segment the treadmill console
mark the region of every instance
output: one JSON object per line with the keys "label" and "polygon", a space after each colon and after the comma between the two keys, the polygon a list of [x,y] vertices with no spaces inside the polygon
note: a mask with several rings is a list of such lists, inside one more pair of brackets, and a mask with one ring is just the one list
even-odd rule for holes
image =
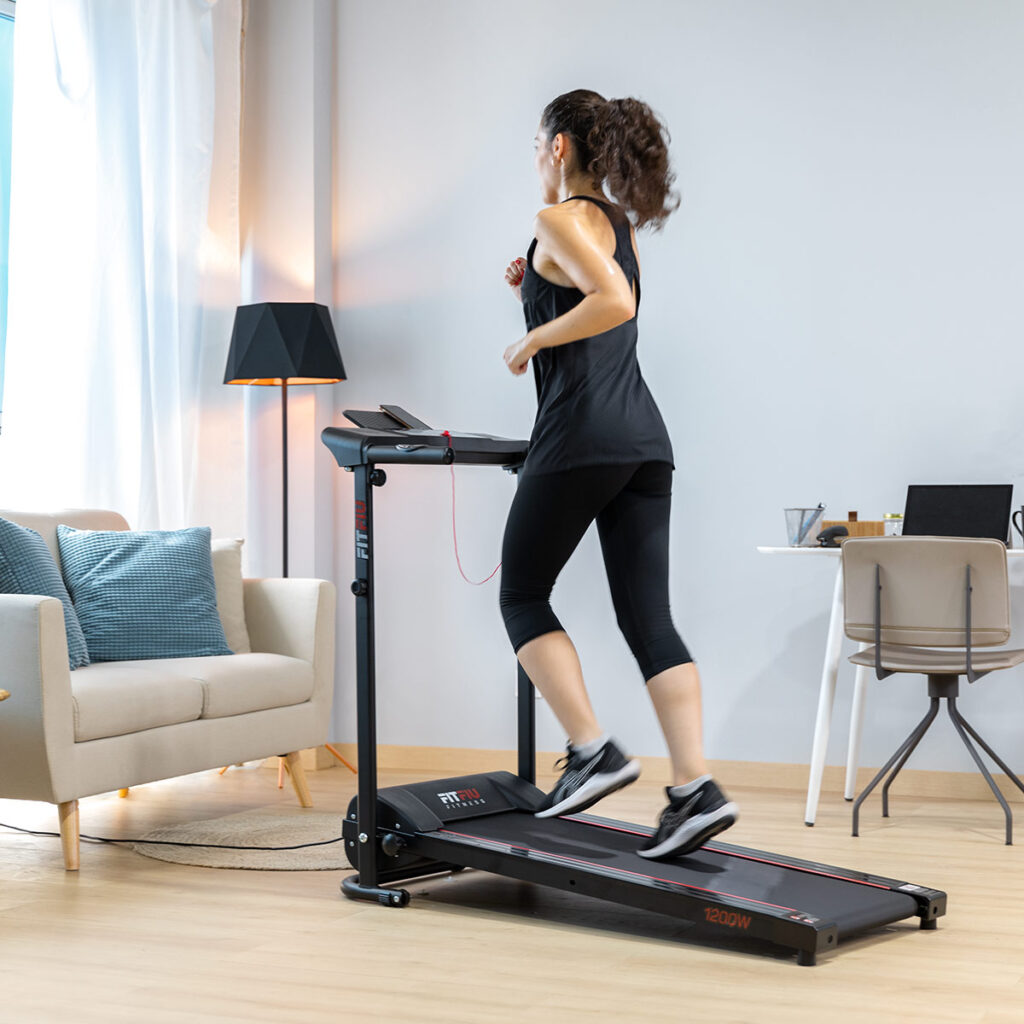
{"label": "treadmill console", "polygon": [[358,427],[381,431],[412,430],[432,430],[430,426],[398,406],[381,404],[378,411],[344,410],[343,415]]}
{"label": "treadmill console", "polygon": [[324,443],[331,451],[340,467],[352,470],[355,466],[385,463],[450,465],[455,462],[466,464],[502,466],[513,472],[524,462],[529,445],[528,440],[514,439],[433,428],[398,405],[382,405],[376,410],[344,410],[344,415],[353,426],[324,428],[321,436]]}

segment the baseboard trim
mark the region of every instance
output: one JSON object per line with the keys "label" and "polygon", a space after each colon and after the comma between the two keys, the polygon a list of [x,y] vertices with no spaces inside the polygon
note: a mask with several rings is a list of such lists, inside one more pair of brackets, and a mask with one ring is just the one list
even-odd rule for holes
{"label": "baseboard trim", "polygon": [[[435,774],[440,777],[496,770],[517,771],[516,751],[391,745],[380,745],[378,749],[378,768],[382,771],[405,771]],[[805,764],[713,760],[708,763],[711,770],[724,786],[807,792],[809,766]],[[955,799],[992,799],[992,793],[980,773],[905,769],[899,774],[898,789],[901,796]],[[845,766],[825,766],[822,787],[822,796],[842,796],[845,783]],[[669,780],[669,761],[667,757],[640,756],[646,780]],[[557,774],[553,766],[565,751],[537,753],[537,774],[539,778],[549,778]],[[1009,802],[1024,802],[1024,796],[1001,772],[992,776]],[[878,767],[864,767],[857,772],[857,792],[861,791],[878,771]],[[356,744],[333,744],[351,763],[356,764]]]}

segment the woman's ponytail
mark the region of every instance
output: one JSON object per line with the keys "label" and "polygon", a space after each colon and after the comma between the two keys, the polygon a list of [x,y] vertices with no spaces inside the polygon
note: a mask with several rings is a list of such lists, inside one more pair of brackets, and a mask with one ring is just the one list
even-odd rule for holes
{"label": "woman's ponytail", "polygon": [[668,149],[670,137],[666,126],[645,102],[632,98],[606,100],[591,90],[576,90],[555,98],[545,109],[541,123],[549,140],[561,132],[571,136],[576,146],[580,167],[590,173],[599,186],[606,183],[608,191],[629,214],[635,226],[660,230],[666,219],[679,207],[679,197],[672,187],[676,177],[671,168]]}
{"label": "woman's ponytail", "polygon": [[636,98],[611,99],[605,103],[588,141],[596,164],[603,169],[608,192],[631,213],[636,227],[649,226],[659,231],[666,219],[679,207],[679,196],[671,189],[676,176],[671,169],[668,148],[670,138],[667,128],[647,104]]}

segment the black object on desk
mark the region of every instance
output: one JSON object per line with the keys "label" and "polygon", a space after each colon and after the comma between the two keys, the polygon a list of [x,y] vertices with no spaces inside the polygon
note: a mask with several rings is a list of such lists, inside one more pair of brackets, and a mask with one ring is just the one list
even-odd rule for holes
{"label": "black object on desk", "polygon": [[820,547],[833,548],[840,547],[839,538],[848,536],[849,532],[848,528],[841,525],[836,525],[829,528],[818,534],[816,538]]}
{"label": "black object on desk", "polygon": [[912,485],[908,487],[902,531],[903,536],[943,536],[989,538],[1008,543],[1013,484],[983,485],[965,485]]}

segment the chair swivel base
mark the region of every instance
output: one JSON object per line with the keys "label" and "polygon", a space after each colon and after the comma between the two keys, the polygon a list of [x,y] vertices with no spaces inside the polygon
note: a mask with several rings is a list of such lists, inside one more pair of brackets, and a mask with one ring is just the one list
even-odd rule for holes
{"label": "chair swivel base", "polygon": [[972,742],[971,737],[987,753],[1017,788],[1024,792],[1024,784],[966,720],[956,707],[959,685],[959,675],[936,674],[928,676],[930,708],[924,717],[855,801],[852,819],[852,836],[859,836],[859,811],[862,804],[883,778],[882,801],[883,817],[889,817],[888,794],[890,786],[938,715],[941,700],[945,699],[949,716],[960,737],[1004,811],[1005,819],[1005,843],[1012,846],[1012,812]]}

